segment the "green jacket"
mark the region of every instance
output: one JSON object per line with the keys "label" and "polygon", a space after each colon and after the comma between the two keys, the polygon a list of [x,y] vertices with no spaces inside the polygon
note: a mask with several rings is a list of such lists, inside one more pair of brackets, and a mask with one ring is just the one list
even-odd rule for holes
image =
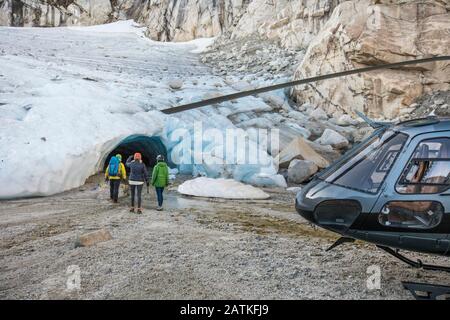
{"label": "green jacket", "polygon": [[152,185],[156,187],[165,187],[168,185],[169,181],[169,173],[167,164],[164,162],[159,162],[154,166],[152,174]]}

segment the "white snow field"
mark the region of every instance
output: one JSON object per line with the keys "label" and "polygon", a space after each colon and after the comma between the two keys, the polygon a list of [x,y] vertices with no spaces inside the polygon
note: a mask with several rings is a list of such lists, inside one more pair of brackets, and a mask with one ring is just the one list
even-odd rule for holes
{"label": "white snow field", "polygon": [[[185,43],[158,43],[143,37],[143,28],[138,28],[131,20],[108,25],[80,28],[0,28],[0,182],[0,199],[50,195],[83,185],[88,177],[103,169],[105,158],[122,140],[131,135],[160,136],[170,156],[173,150],[179,156],[192,151],[180,147],[182,143],[181,139],[172,141],[171,134],[175,129],[184,128],[192,131],[194,121],[202,121],[204,128],[235,128],[228,116],[242,112],[267,108],[262,99],[251,97],[228,103],[168,116],[158,111],[165,108],[203,99],[211,95],[235,92],[220,78],[212,75],[210,70],[200,62],[198,52],[205,48],[212,39],[203,39]],[[225,176],[249,183],[285,186],[284,178],[278,174],[268,153],[266,165],[209,165],[201,164],[180,166],[180,172],[190,172],[215,177]],[[184,82],[181,90],[170,89],[168,82],[179,78]],[[213,141],[202,146],[210,151],[222,146]]]}
{"label": "white snow field", "polygon": [[234,180],[221,178],[215,179],[204,177],[200,177],[191,180],[187,180],[178,186],[178,192],[182,194],[200,197],[222,198],[229,199],[267,199],[271,196],[260,189],[253,186],[244,184]]}

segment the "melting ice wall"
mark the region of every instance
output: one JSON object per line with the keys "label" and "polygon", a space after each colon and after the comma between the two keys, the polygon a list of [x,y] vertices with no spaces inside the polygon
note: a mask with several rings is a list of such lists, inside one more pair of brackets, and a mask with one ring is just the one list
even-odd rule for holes
{"label": "melting ice wall", "polygon": [[[266,156],[265,165],[225,163],[224,158],[221,164],[212,164],[204,161],[200,163],[183,163],[180,159],[194,160],[193,148],[186,148],[185,138],[173,139],[172,135],[181,128],[186,129],[185,133],[194,135],[194,128],[189,123],[166,116],[156,111],[135,114],[119,120],[115,115],[94,114],[88,111],[90,105],[95,104],[98,109],[98,101],[84,101],[84,107],[80,105],[62,109],[55,106],[66,103],[62,101],[53,101],[54,105],[44,107],[49,111],[45,114],[34,114],[30,112],[25,119],[26,125],[4,121],[1,128],[3,132],[10,130],[13,134],[2,134],[1,163],[0,180],[5,182],[0,190],[0,198],[4,199],[21,197],[50,195],[81,186],[88,177],[102,169],[105,156],[121,143],[126,138],[135,134],[160,137],[166,148],[171,162],[176,162],[181,173],[214,177],[230,177],[243,182],[259,185],[272,185],[285,186],[284,178],[277,174],[272,158],[263,150],[259,151]],[[212,150],[224,148],[223,144],[202,140],[201,152],[210,154]],[[259,146],[250,146],[256,142],[250,140],[243,148],[259,148]],[[249,150],[236,149],[235,152],[249,153]],[[110,124],[121,122],[120,127],[115,127]],[[93,119],[104,118],[100,124]],[[72,126],[71,121],[75,121],[78,125]]]}
{"label": "melting ice wall", "polygon": [[259,141],[241,129],[237,129],[226,117],[217,115],[213,118],[200,111],[189,111],[189,114],[183,114],[183,120],[170,118],[166,122],[163,139],[167,148],[171,162],[177,164],[180,172],[192,174],[196,176],[206,176],[214,178],[222,177],[231,178],[240,181],[257,185],[273,185],[285,187],[286,183],[283,177],[277,174],[273,159],[267,152],[267,146]]}

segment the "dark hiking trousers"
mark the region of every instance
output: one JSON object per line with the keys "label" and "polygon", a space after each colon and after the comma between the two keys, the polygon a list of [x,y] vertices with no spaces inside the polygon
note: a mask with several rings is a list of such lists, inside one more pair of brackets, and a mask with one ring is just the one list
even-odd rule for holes
{"label": "dark hiking trousers", "polygon": [[137,195],[137,204],[138,208],[141,208],[141,196],[143,187],[143,183],[142,185],[130,185],[131,193],[131,207],[134,207],[135,202],[135,198]]}
{"label": "dark hiking trousers", "polygon": [[113,201],[117,202],[118,200],[119,191],[120,183],[120,179],[110,179],[110,197]]}
{"label": "dark hiking trousers", "polygon": [[155,187],[157,196],[158,206],[161,207],[163,203],[163,195],[164,187]]}

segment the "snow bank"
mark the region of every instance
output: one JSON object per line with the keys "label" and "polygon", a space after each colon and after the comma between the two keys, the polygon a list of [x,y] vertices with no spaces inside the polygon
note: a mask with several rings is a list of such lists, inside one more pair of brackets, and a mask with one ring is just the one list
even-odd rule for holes
{"label": "snow bank", "polygon": [[146,28],[137,23],[133,20],[127,20],[123,21],[119,21],[107,24],[90,26],[74,26],[66,27],[67,29],[75,31],[83,31],[93,33],[134,33],[143,36],[146,30]]}
{"label": "snow bank", "polygon": [[107,24],[90,26],[76,26],[66,27],[67,29],[75,31],[82,31],[92,33],[132,33],[144,38],[150,42],[157,43],[161,45],[172,46],[185,46],[187,45],[195,48],[189,51],[192,53],[200,53],[206,50],[209,46],[213,44],[216,37],[206,38],[199,38],[192,40],[184,42],[161,42],[155,41],[145,37],[145,33],[148,27],[143,26],[131,19],[129,20],[119,21]]}
{"label": "snow bank", "polygon": [[201,177],[186,181],[178,187],[178,192],[182,194],[201,197],[221,198],[230,199],[266,199],[270,197],[267,193],[253,186],[244,184],[235,180],[220,178],[216,179],[204,177]]}
{"label": "snow bank", "polygon": [[[82,185],[88,177],[102,169],[102,159],[125,138],[136,133],[151,136],[156,135],[163,130],[164,115],[155,111],[145,113],[141,111],[129,117],[114,111],[118,106],[126,105],[127,101],[111,94],[109,89],[101,85],[91,85],[87,87],[85,79],[66,82],[41,82],[39,88],[35,88],[33,95],[18,98],[10,106],[11,110],[19,110],[26,106],[30,108],[24,115],[11,113],[9,118],[0,118],[0,156],[1,160],[0,171],[0,181],[8,181],[8,187],[0,189],[0,198],[50,195]],[[24,81],[28,78],[39,79],[31,70],[25,74],[11,64],[2,69],[3,73],[15,75]]]}
{"label": "snow bank", "polygon": [[189,51],[192,53],[201,53],[207,50],[207,48],[213,44],[216,38],[214,37],[210,38],[200,38],[187,42],[188,43],[195,45],[197,48],[193,50]]}

